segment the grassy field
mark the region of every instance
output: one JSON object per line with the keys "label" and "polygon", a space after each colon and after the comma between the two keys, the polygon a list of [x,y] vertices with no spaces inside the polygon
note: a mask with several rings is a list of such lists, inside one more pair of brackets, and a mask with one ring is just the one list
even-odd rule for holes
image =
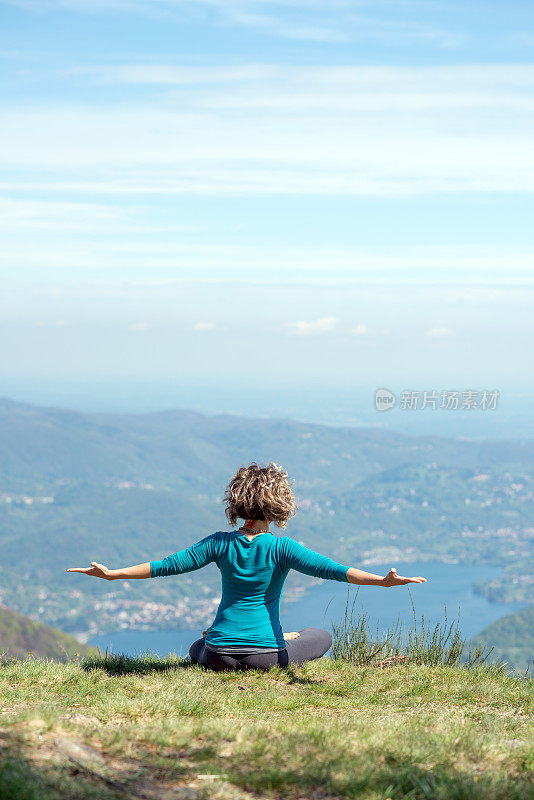
{"label": "grassy field", "polygon": [[110,657],[63,664],[45,660],[12,661],[1,664],[0,763],[0,797],[14,800],[137,797],[165,800],[284,798],[326,800],[332,798],[479,800],[524,800],[534,797],[534,728],[533,724],[534,680],[509,676],[495,668],[399,665],[380,668],[359,667],[326,659],[287,671],[211,673],[177,658],[130,659]]}

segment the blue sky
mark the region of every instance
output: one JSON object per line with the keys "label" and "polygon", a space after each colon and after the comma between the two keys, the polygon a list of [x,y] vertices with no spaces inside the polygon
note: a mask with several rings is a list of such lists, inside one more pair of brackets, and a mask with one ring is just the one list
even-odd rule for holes
{"label": "blue sky", "polygon": [[113,2],[23,0],[1,4],[0,204],[3,246],[0,309],[2,393],[31,397],[23,387],[113,381],[238,385],[370,387],[378,385],[532,389],[523,359],[533,337],[532,224],[534,177],[534,28],[531,2],[375,2],[121,0]]}

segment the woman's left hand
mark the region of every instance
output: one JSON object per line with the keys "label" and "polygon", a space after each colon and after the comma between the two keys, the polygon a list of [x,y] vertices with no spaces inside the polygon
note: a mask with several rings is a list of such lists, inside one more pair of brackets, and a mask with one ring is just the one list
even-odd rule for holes
{"label": "woman's left hand", "polygon": [[396,569],[392,567],[387,575],[383,580],[383,584],[385,587],[389,587],[405,585],[411,583],[416,583],[420,584],[426,582],[426,578],[420,576],[416,577],[405,577],[397,575]]}

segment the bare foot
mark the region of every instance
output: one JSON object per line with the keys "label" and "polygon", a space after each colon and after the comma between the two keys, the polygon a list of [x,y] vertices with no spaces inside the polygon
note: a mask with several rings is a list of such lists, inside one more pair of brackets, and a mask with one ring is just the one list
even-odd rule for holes
{"label": "bare foot", "polygon": [[283,633],[284,637],[285,640],[289,640],[297,638],[300,636],[300,632],[291,632],[287,633]]}

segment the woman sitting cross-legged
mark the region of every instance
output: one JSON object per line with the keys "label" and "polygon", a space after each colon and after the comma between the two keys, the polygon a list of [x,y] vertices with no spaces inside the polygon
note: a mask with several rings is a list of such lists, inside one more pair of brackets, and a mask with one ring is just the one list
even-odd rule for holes
{"label": "woman sitting cross-legged", "polygon": [[213,533],[189,547],[163,559],[113,571],[93,561],[90,568],[70,568],[67,572],[79,572],[109,580],[134,579],[174,575],[194,571],[214,561],[222,574],[222,597],[213,623],[191,647],[189,653],[193,662],[215,670],[252,668],[267,669],[275,665],[285,667],[290,663],[298,664],[323,656],[331,646],[331,635],[325,630],[307,627],[295,633],[283,634],[279,618],[279,604],[284,582],[290,569],[320,578],[355,584],[389,587],[426,582],[422,577],[400,577],[393,569],[384,577],[343,565],[313,551],[286,536],[274,536],[268,528],[271,522],[283,529],[296,511],[296,505],[286,472],[278,465],[271,463],[264,468],[254,464],[240,468],[230,482],[225,494],[227,520],[235,527],[238,517],[246,521],[242,528]]}

